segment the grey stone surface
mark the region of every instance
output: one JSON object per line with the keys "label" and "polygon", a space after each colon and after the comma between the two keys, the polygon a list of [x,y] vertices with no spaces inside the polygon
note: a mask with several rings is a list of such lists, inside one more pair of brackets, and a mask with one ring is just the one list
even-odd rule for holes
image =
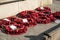
{"label": "grey stone surface", "polygon": [[[0,40],[36,40],[40,40],[38,35],[47,30],[51,28],[52,27],[56,26],[58,24],[51,22],[53,23],[45,24],[39,24],[35,27],[31,28],[28,29],[27,33],[26,33],[22,35],[11,35],[5,34],[0,31]],[[59,11],[60,11],[60,1],[56,1],[54,0],[54,3],[50,6],[49,6],[52,10],[52,12]],[[24,37],[26,36],[33,36],[32,39],[29,39],[32,37]],[[36,36],[37,36],[37,37],[36,38]],[[33,39],[33,37],[34,37],[34,38]]]}

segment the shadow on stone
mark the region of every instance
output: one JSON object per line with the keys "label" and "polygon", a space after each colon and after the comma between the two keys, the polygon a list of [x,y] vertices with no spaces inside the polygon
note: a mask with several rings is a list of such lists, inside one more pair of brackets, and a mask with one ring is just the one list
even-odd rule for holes
{"label": "shadow on stone", "polygon": [[26,38],[30,38],[30,40],[46,40],[46,37],[45,39],[44,35],[48,37],[48,38],[52,37],[48,34],[58,28],[60,28],[60,24],[59,24],[55,26],[42,33],[36,36],[33,35],[29,36],[25,36]]}

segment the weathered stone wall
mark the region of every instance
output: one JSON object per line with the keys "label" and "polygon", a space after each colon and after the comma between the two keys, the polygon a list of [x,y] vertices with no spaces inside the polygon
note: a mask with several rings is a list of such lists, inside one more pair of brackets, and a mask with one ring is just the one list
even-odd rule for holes
{"label": "weathered stone wall", "polygon": [[52,0],[27,0],[23,1],[12,3],[1,5],[0,6],[0,18],[2,18],[14,15],[21,11],[26,10],[32,10],[38,7],[39,6],[43,5],[52,4]]}

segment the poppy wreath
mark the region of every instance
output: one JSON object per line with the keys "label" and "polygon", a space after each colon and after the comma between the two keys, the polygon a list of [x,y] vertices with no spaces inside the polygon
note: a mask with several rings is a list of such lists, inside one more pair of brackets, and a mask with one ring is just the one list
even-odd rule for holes
{"label": "poppy wreath", "polygon": [[17,15],[9,17],[2,19],[0,19],[0,28],[2,31],[3,32],[7,34],[15,35],[22,34],[27,32],[28,27],[33,27],[38,24],[47,24],[53,22],[57,19],[60,19],[60,12],[56,12],[52,13],[50,8],[48,7],[39,7],[34,10],[26,10],[18,13]]}
{"label": "poppy wreath", "polygon": [[31,14],[36,12],[33,10],[27,10],[25,11],[19,12],[16,16],[23,18],[26,18],[31,17]]}
{"label": "poppy wreath", "polygon": [[53,14],[56,19],[60,19],[60,11],[54,13]]}
{"label": "poppy wreath", "polygon": [[[37,23],[35,19],[36,19],[40,16],[37,14],[38,13],[33,10],[25,10],[27,11],[23,11],[17,14],[18,17],[21,18],[29,20],[28,21],[27,25],[28,23],[28,27],[30,27],[36,25]],[[26,23],[25,24],[26,26]]]}
{"label": "poppy wreath", "polygon": [[[46,24],[46,23],[49,23],[55,20],[55,18],[51,12],[51,9],[49,7],[39,7],[35,9],[38,13],[39,14],[39,18],[37,19],[38,20],[38,23],[45,23]],[[39,21],[41,21],[39,22]],[[44,21],[46,21],[44,22]],[[38,19],[39,19],[39,20]],[[48,19],[48,20],[47,20]]]}
{"label": "poppy wreath", "polygon": [[[37,8],[35,10],[26,10],[26,11],[23,11],[17,14],[17,16],[23,18],[35,19],[33,20],[35,22],[36,25],[37,23],[44,23],[45,25],[46,23],[50,23],[50,22],[55,20],[55,17],[52,15],[51,10],[49,7],[43,7],[43,8],[40,8],[40,7]],[[31,24],[32,24],[32,21]],[[40,10],[40,11],[39,10]],[[34,24],[34,23],[33,24]]]}
{"label": "poppy wreath", "polygon": [[48,7],[39,7],[35,9],[37,11],[47,13],[51,12],[51,9]]}
{"label": "poppy wreath", "polygon": [[21,19],[22,21],[22,19],[15,17],[9,17],[5,19],[2,19],[2,26],[1,24],[3,31],[7,34],[12,34],[10,35],[14,34],[18,35],[16,34],[22,34],[27,32],[27,27],[23,24],[22,23]]}

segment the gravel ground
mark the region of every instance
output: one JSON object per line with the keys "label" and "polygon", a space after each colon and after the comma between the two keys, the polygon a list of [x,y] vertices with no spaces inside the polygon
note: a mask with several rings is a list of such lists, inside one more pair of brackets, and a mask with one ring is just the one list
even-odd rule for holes
{"label": "gravel ground", "polygon": [[[2,33],[0,30],[0,40],[41,40],[38,38],[41,33],[57,25],[56,23],[50,23],[48,24],[39,24],[35,27],[31,28],[28,29],[27,33],[26,33],[22,35],[14,35],[12,36],[13,35],[9,35]],[[56,1],[54,0],[54,1],[53,5],[49,6],[52,10],[52,12],[59,11],[60,9],[60,1]],[[32,38],[30,37],[26,37],[28,36],[32,36]]]}

